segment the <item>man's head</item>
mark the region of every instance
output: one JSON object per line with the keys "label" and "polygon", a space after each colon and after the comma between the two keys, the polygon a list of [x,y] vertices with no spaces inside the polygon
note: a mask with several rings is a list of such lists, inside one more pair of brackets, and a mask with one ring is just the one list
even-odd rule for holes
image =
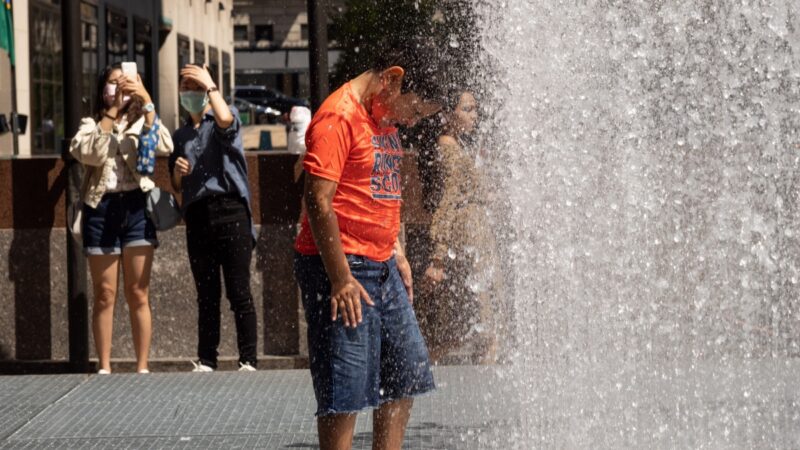
{"label": "man's head", "polygon": [[393,50],[382,54],[374,63],[370,71],[377,78],[379,85],[376,94],[369,99],[367,106],[374,121],[382,125],[397,125],[412,126],[420,120],[437,112],[441,109],[441,105],[424,99],[417,91],[417,85],[416,80],[420,69],[408,52],[401,50]]}

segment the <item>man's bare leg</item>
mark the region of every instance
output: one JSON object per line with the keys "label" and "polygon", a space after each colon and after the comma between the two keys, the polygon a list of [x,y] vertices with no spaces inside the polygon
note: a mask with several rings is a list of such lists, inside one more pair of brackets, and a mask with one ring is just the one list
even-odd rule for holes
{"label": "man's bare leg", "polygon": [[373,450],[401,450],[407,423],[410,417],[411,410],[414,400],[410,398],[406,398],[382,404],[373,414]]}
{"label": "man's bare leg", "polygon": [[318,417],[317,421],[320,449],[323,450],[347,450],[351,449],[356,419],[356,414],[335,414]]}

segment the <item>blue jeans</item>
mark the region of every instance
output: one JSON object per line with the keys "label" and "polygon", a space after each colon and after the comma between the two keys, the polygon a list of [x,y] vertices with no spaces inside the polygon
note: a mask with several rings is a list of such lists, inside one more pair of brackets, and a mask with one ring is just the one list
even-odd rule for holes
{"label": "blue jeans", "polygon": [[83,213],[83,245],[86,255],[121,254],[124,247],[150,246],[158,247],[155,225],[146,215],[146,193],[138,189],[129,191],[104,194],[96,209],[84,204]]}
{"label": "blue jeans", "polygon": [[320,257],[297,254],[295,258],[295,276],[300,286],[307,324],[310,366],[317,403],[317,416],[356,412],[364,409],[377,407],[383,403],[419,395],[435,389],[427,350],[412,307],[393,258],[384,262],[377,262],[361,256],[348,255],[347,259],[353,276],[366,290],[375,306],[369,306],[362,301],[362,322],[355,328],[345,328],[340,314],[334,322],[330,316],[331,285]]}

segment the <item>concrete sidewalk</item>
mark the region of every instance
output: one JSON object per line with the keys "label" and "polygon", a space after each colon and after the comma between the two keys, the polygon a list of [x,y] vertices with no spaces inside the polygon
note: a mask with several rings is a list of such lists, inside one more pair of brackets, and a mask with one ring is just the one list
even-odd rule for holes
{"label": "concrete sidewalk", "polygon": [[[286,370],[251,373],[219,372],[208,374],[181,373],[123,374],[105,376],[63,375],[0,377],[0,448],[257,448],[272,449],[295,448],[316,448],[315,403],[308,370]],[[473,367],[436,368],[437,392],[418,398],[406,436],[406,449],[449,449],[482,448],[480,436],[488,429],[485,409],[476,407],[476,389],[484,393],[503,384],[494,382],[493,370]],[[371,414],[363,413],[358,416],[354,449],[366,449],[371,447]]]}

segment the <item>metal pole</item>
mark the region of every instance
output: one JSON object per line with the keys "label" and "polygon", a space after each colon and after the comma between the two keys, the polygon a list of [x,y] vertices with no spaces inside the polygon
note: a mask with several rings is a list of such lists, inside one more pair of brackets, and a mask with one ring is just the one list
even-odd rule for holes
{"label": "metal pole", "polygon": [[[81,108],[82,86],[82,43],[80,1],[63,1],[61,10],[62,18],[63,78],[64,106],[64,135],[62,155],[67,173],[66,206],[71,205],[80,195],[80,189],[83,172],[81,164],[69,155],[69,141],[78,129],[82,113]],[[71,370],[75,372],[87,372],[89,360],[89,338],[86,259],[83,253],[80,243],[75,240],[71,233],[67,231],[67,275],[69,355]]]}
{"label": "metal pole", "polygon": [[328,0],[307,0],[309,32],[309,60],[311,105],[312,111],[316,111],[327,96],[329,92],[328,75],[328,47],[327,24],[327,14]]}
{"label": "metal pole", "polygon": [[16,75],[15,64],[11,64],[11,86],[12,98],[11,96],[12,104],[12,113],[9,117],[13,135],[13,156],[19,155],[19,134],[17,130],[16,122],[15,118],[18,113],[17,106],[17,94]]}

